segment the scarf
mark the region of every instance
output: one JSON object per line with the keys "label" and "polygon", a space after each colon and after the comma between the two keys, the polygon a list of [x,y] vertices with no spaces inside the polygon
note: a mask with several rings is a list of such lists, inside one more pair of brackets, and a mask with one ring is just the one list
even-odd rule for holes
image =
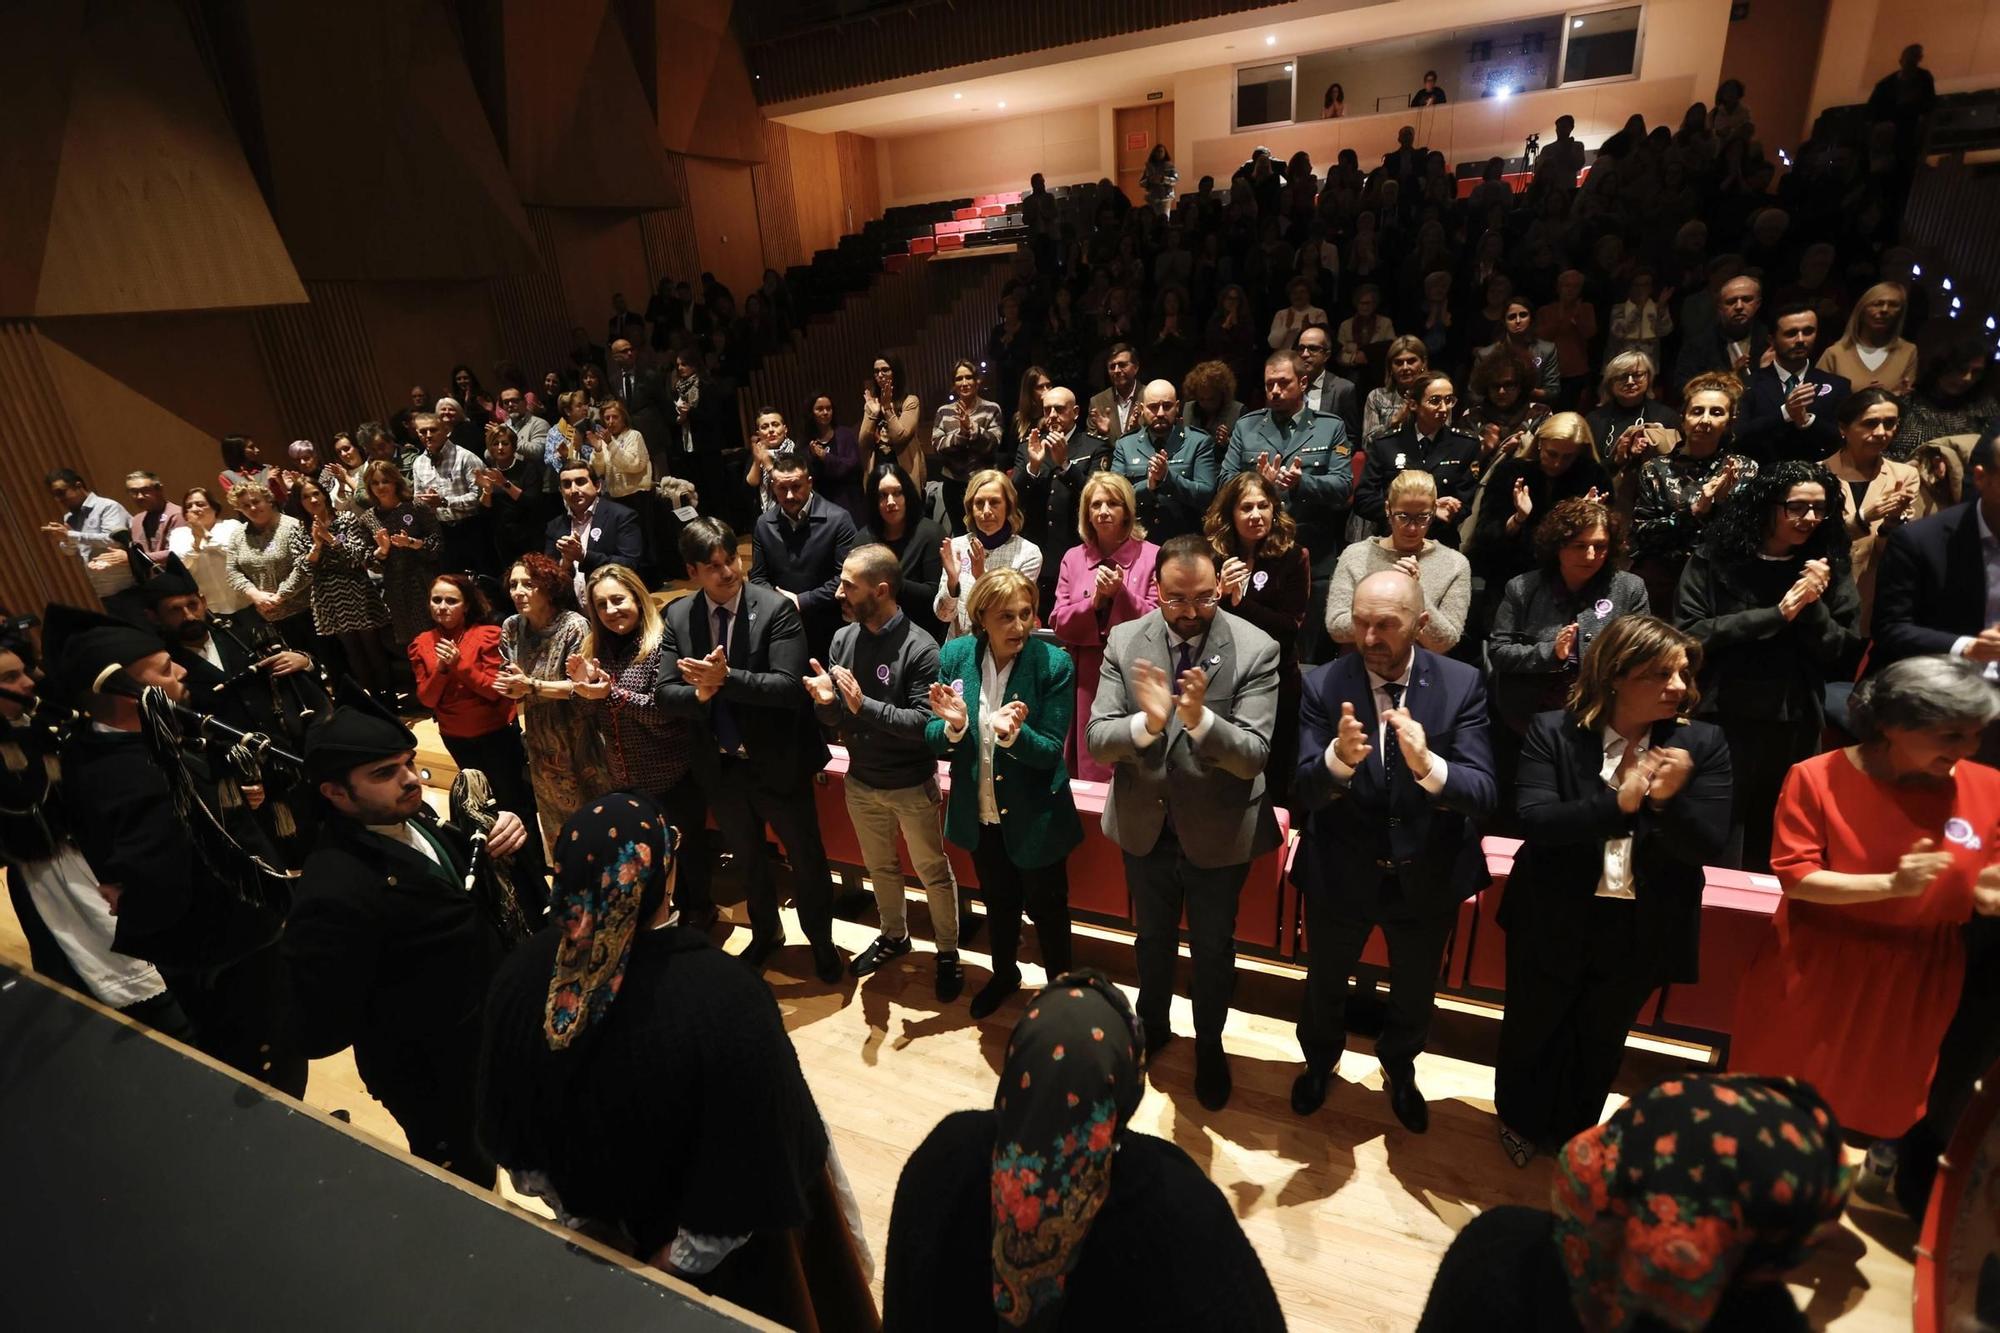
{"label": "scarf", "polygon": [[1047,1330],[1060,1323],[1067,1279],[1078,1261],[1092,1222],[1108,1196],[1117,1136],[1144,1094],[1141,1025],[1122,993],[1099,971],[1085,969],[1058,978],[1038,995],[1011,1036],[995,1104],[998,1121],[991,1171],[993,1302],[997,1317],[1008,1327]]}
{"label": "scarf", "polygon": [[1002,524],[995,534],[989,536],[972,525],[968,527],[969,533],[984,545],[989,552],[997,549],[1014,537],[1014,526],[1011,518]]}
{"label": "scarf", "polygon": [[1802,1081],[1733,1074],[1697,1074],[1658,1083],[1602,1124],[1573,1138],[1559,1156],[1552,1186],[1553,1233],[1578,1316],[1588,1333],[1625,1333],[1647,1317],[1688,1333],[1705,1327],[1733,1284],[1774,1280],[1802,1262],[1819,1239],[1837,1225],[1854,1173],[1840,1162],[1840,1127],[1820,1095]]}
{"label": "scarf", "polygon": [[644,795],[614,791],[572,815],[559,836],[557,851],[558,870],[551,915],[563,931],[545,1005],[544,1036],[551,1050],[566,1049],[585,1028],[602,1019],[618,994],[639,922],[642,899],[651,887],[665,884],[679,839],[657,806]]}

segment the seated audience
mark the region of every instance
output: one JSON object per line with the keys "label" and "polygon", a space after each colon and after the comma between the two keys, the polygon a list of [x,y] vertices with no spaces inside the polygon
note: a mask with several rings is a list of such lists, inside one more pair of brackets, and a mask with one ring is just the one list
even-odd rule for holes
{"label": "seated audience", "polygon": [[1780,1279],[1801,1265],[1838,1224],[1854,1175],[1841,1159],[1842,1123],[1809,1084],[1698,1071],[1660,1083],[1566,1145],[1556,1163],[1549,1211],[1506,1204],[1484,1211],[1461,1231],[1440,1263],[1417,1333],[1607,1333],[1611,1330],[1681,1329],[1706,1333],[1803,1333],[1812,1327]]}

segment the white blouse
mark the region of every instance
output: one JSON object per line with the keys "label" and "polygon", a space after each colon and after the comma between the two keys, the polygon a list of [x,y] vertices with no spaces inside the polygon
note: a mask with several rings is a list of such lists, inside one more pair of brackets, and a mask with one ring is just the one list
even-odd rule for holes
{"label": "white blouse", "polygon": [[240,519],[228,518],[216,521],[202,545],[196,546],[197,532],[191,525],[176,528],[168,534],[169,550],[180,559],[198,585],[213,615],[232,615],[248,606],[248,599],[230,584],[227,567],[228,551],[243,525]]}
{"label": "white blouse", "polygon": [[[970,543],[978,539],[969,533],[951,539],[953,563],[958,569],[959,595],[951,595],[948,572],[942,571],[933,609],[939,620],[948,623],[953,637],[972,633],[972,626],[961,601],[973,582]],[[1016,568],[1032,582],[1037,581],[1043,562],[1041,550],[1017,531],[1000,545],[986,553],[985,569]]]}

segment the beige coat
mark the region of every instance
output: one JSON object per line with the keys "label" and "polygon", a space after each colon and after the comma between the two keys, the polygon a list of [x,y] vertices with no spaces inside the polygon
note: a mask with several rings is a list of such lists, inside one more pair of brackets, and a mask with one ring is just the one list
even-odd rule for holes
{"label": "beige coat", "polygon": [[1866,636],[1870,629],[1876,572],[1882,552],[1896,524],[1884,519],[1864,522],[1860,512],[1898,486],[1906,486],[1915,494],[1915,501],[1904,511],[1903,521],[1913,521],[1935,512],[1938,506],[1931,492],[1920,485],[1919,471],[1912,465],[1884,458],[1880,469],[1869,483],[1858,506],[1852,503],[1851,482],[1861,480],[1864,474],[1847,463],[1844,454],[1838,452],[1823,462],[1842,487],[1847,531],[1851,541],[1852,574],[1861,599],[1860,632]]}
{"label": "beige coat", "polygon": [[1916,346],[1905,339],[1897,338],[1890,344],[1888,354],[1877,369],[1870,371],[1857,354],[1854,345],[1844,338],[1824,350],[1816,364],[1816,369],[1848,378],[1852,392],[1857,392],[1870,387],[1880,387],[1898,395],[1908,393],[1907,385],[1914,383],[1918,364]]}

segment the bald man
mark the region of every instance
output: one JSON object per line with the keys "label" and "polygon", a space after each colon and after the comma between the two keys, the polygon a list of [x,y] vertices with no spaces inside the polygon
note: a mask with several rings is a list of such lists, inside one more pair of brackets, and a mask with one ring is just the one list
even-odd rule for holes
{"label": "bald man", "polygon": [[1206,510],[1218,484],[1218,460],[1214,441],[1207,433],[1181,423],[1177,390],[1168,380],[1154,380],[1145,385],[1140,396],[1140,427],[1118,439],[1112,466],[1132,482],[1139,499],[1140,517],[1146,526],[1148,539],[1162,544],[1178,535],[1201,533]]}
{"label": "bald man", "polygon": [[1753,276],[1736,276],[1723,283],[1714,297],[1714,324],[1686,337],[1674,370],[1674,387],[1677,394],[1693,376],[1710,371],[1732,372],[1747,386],[1753,372],[1773,359],[1770,331],[1760,317],[1763,295],[1761,282]]}
{"label": "bald man", "polygon": [[1042,606],[1051,607],[1062,555],[1079,543],[1076,500],[1089,473],[1109,467],[1113,450],[1110,441],[1090,430],[1080,421],[1079,405],[1071,389],[1054,385],[1043,392],[1041,421],[1022,442],[1014,478],[1021,501],[1024,535],[1044,554],[1040,579]]}
{"label": "bald man", "polygon": [[1345,1005],[1349,981],[1371,931],[1380,926],[1388,946],[1391,990],[1387,1015],[1376,1046],[1393,1112],[1411,1133],[1426,1132],[1429,1110],[1415,1080],[1415,1057],[1424,1049],[1442,957],[1461,902],[1488,882],[1476,821],[1493,811],[1497,798],[1488,731],[1487,695],[1478,669],[1428,652],[1417,643],[1428,617],[1418,583],[1398,569],[1362,579],[1353,596],[1356,651],[1314,668],[1303,681],[1299,761],[1291,792],[1293,813],[1306,820],[1293,874],[1305,900],[1310,969],[1297,1030],[1306,1065],[1291,1089],[1293,1110],[1308,1117],[1323,1104],[1345,1043]]}

